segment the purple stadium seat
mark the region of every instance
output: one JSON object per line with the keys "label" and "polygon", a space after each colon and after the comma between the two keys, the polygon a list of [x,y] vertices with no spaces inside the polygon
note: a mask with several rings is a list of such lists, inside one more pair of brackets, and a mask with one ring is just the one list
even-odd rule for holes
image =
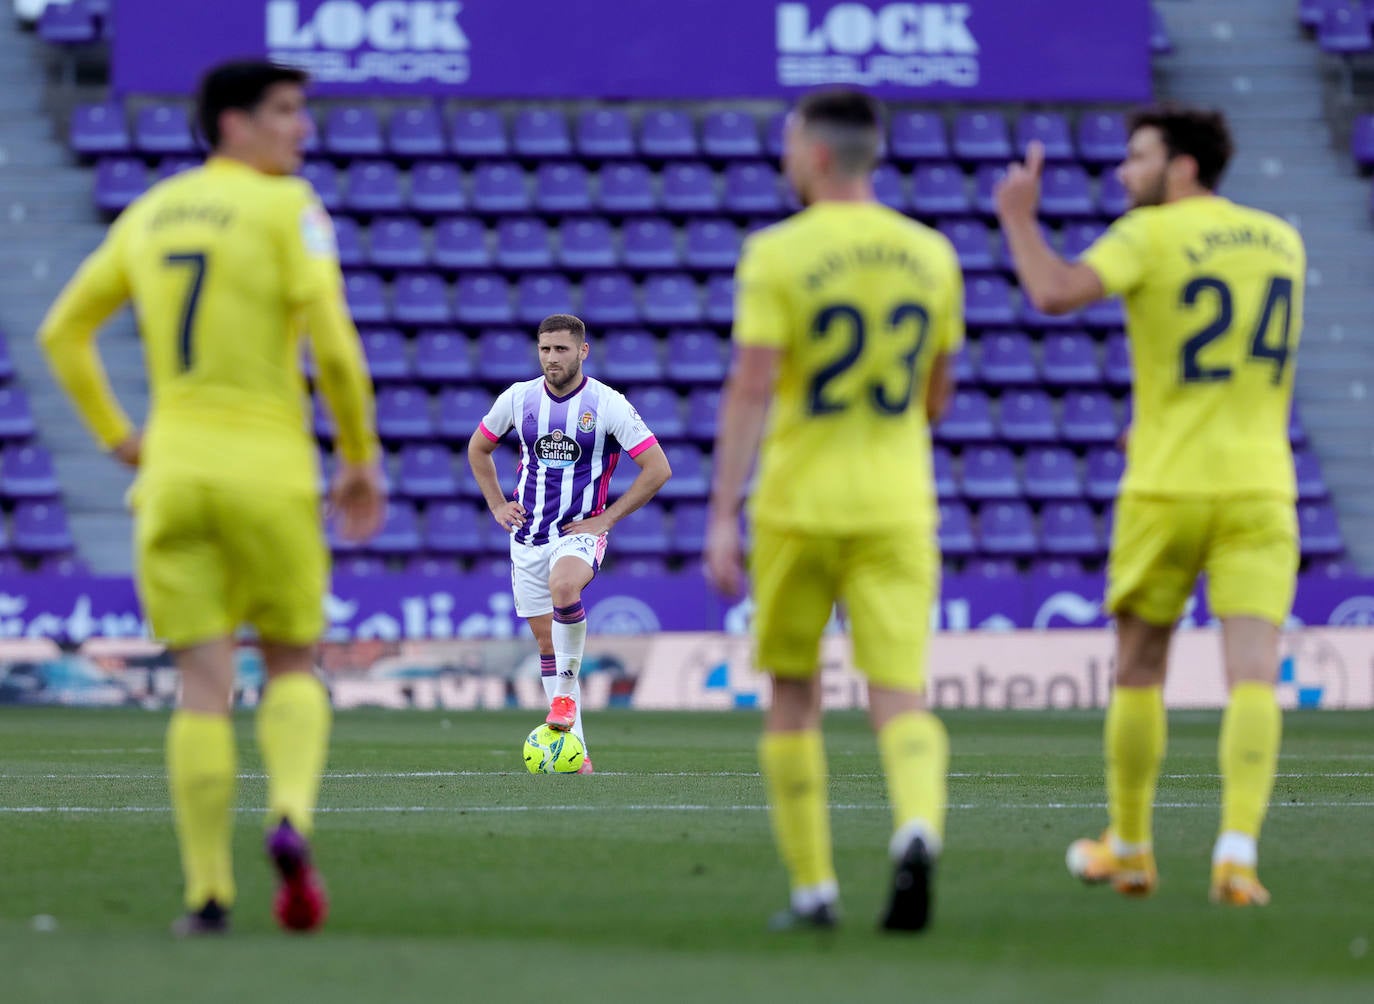
{"label": "purple stadium seat", "polygon": [[380,121],[375,111],[368,106],[341,105],[331,108],[326,118],[323,141],[325,151],[337,157],[381,157],[385,152],[385,145]]}
{"label": "purple stadium seat", "polygon": [[1005,164],[1012,159],[1012,147],[1005,119],[997,112],[972,111],[959,113],[955,118],[953,134],[953,151],[956,159],[966,162],[982,162],[991,161]]}
{"label": "purple stadium seat", "polygon": [[530,212],[532,205],[528,182],[524,171],[516,164],[510,162],[483,163],[473,171],[472,206],[476,212],[494,214],[513,214]]}
{"label": "purple stadium seat", "polygon": [[554,314],[572,314],[576,312],[576,305],[569,279],[560,273],[524,274],[519,280],[516,292],[516,317],[518,322],[536,327],[545,317]]}
{"label": "purple stadium seat", "polygon": [[535,206],[540,212],[559,215],[590,212],[593,206],[590,181],[585,167],[575,162],[549,162],[540,165],[535,174]]}
{"label": "purple stadium seat", "polygon": [[722,203],[717,192],[715,176],[707,166],[698,162],[671,163],[665,167],[662,174],[662,205],[667,212],[681,214],[718,212]]}
{"label": "purple stadium seat", "polygon": [[725,170],[723,204],[726,211],[742,215],[762,215],[780,212],[783,207],[783,199],[778,172],[772,166],[759,162],[730,164]]}
{"label": "purple stadium seat", "polygon": [[478,341],[477,359],[479,374],[486,380],[498,383],[512,383],[535,376],[538,372],[537,348],[532,337],[520,331],[504,329],[482,331]]}
{"label": "purple stadium seat", "polygon": [[1022,574],[1015,559],[1007,558],[978,558],[967,563],[964,570],[966,575],[976,579],[1006,579],[1018,577]]}
{"label": "purple stadium seat", "polygon": [[57,480],[51,456],[43,447],[27,443],[7,446],[3,452],[3,461],[0,465],[0,495],[13,499],[28,499],[51,498],[60,496],[60,487]]}
{"label": "purple stadium seat", "polygon": [[968,324],[978,326],[1010,325],[1015,323],[1016,317],[1012,303],[1010,286],[1004,277],[996,275],[976,275],[969,278],[965,293],[965,317]]}
{"label": "purple stadium seat", "polygon": [[548,227],[541,219],[526,217],[509,217],[502,220],[496,228],[496,240],[495,261],[500,268],[517,272],[534,269],[549,269],[553,267],[553,254]]}
{"label": "purple stadium seat", "polygon": [[587,365],[594,368],[602,379],[614,386],[643,383],[659,383],[665,378],[659,343],[649,332],[637,329],[610,332],[594,346]]}
{"label": "purple stadium seat", "polygon": [[459,559],[450,557],[437,557],[421,553],[410,557],[405,563],[404,567],[406,575],[411,575],[432,578],[458,578],[464,574],[462,563]]}
{"label": "purple stadium seat", "polygon": [[145,192],[148,186],[147,171],[143,162],[135,158],[117,157],[113,158],[102,158],[97,164],[94,188],[94,200],[97,207],[106,212],[119,212]]}
{"label": "purple stadium seat", "polygon": [[1290,444],[1295,447],[1300,447],[1306,445],[1307,437],[1295,403],[1291,411],[1288,430],[1289,434]]}
{"label": "purple stadium seat", "polygon": [[473,325],[495,325],[512,323],[514,319],[509,286],[502,277],[484,274],[466,274],[459,279],[456,290],[454,315],[459,323]]}
{"label": "purple stadium seat", "polygon": [[974,187],[973,208],[979,213],[990,218],[996,216],[995,189],[1007,172],[1007,166],[1003,163],[986,163],[978,166],[974,175]]}
{"label": "purple stadium seat", "polygon": [[1028,557],[1036,553],[1038,548],[1033,518],[1029,507],[1022,501],[1000,501],[983,506],[979,511],[979,528],[980,548],[983,553],[996,556],[1019,557]]}
{"label": "purple stadium seat", "polygon": [[711,324],[728,325],[733,321],[735,292],[733,275],[718,275],[710,276],[706,283],[704,311],[705,320]]}
{"label": "purple stadium seat", "polygon": [[1054,387],[1099,386],[1103,379],[1103,371],[1098,362],[1095,343],[1086,333],[1079,331],[1059,331],[1046,334],[1042,352],[1041,371],[1046,383]]}
{"label": "purple stadium seat", "polygon": [[934,112],[902,111],[894,114],[890,123],[889,154],[893,159],[904,162],[937,160],[942,161],[949,159],[950,151],[944,123],[940,116]]}
{"label": "purple stadium seat", "polygon": [[[332,416],[322,398],[317,395],[312,397],[312,424],[313,432],[317,439],[326,442],[331,441],[335,435],[335,426]],[[325,457],[325,467],[322,474],[327,485],[333,473],[332,457]]]}
{"label": "purple stadium seat", "polygon": [[967,448],[963,453],[961,485],[963,496],[976,501],[1019,498],[1022,494],[1014,457],[1006,447],[998,445]]}
{"label": "purple stadium seat", "polygon": [[398,109],[390,116],[387,132],[387,145],[391,153],[402,158],[441,157],[447,154],[447,145],[441,117],[437,108],[431,104]]}
{"label": "purple stadium seat", "polygon": [[1064,228],[1061,249],[1064,257],[1069,260],[1077,260],[1107,229],[1099,222],[1080,222],[1078,223],[1067,223]]}
{"label": "purple stadium seat", "polygon": [[1057,556],[1037,559],[1029,562],[1028,569],[1032,575],[1042,578],[1053,579],[1078,578],[1089,573],[1088,565],[1092,559],[1081,559],[1077,557]]}
{"label": "purple stadium seat", "polygon": [[1109,298],[1092,304],[1081,313],[1082,322],[1090,327],[1120,330],[1125,327],[1125,314],[1122,302],[1116,298]]}
{"label": "purple stadium seat", "polygon": [[702,321],[702,315],[700,291],[688,275],[677,273],[652,274],[645,280],[641,292],[641,314],[648,324],[693,324]]}
{"label": "purple stadium seat", "polygon": [[710,330],[696,329],[670,331],[667,343],[667,358],[670,362],[669,373],[674,382],[682,384],[711,384],[719,386],[725,378],[729,362],[729,343]]}
{"label": "purple stadium seat", "polygon": [[425,517],[424,548],[436,554],[474,556],[488,551],[489,538],[500,530],[485,510],[461,503],[441,503],[427,507]]}
{"label": "purple stadium seat", "polygon": [[721,395],[720,387],[699,387],[689,393],[687,405],[687,431],[690,438],[709,445],[714,442],[719,414]]}
{"label": "purple stadium seat", "polygon": [[378,383],[410,380],[412,375],[405,340],[399,331],[387,328],[373,329],[360,330],[360,338],[371,377]]}
{"label": "purple stadium seat", "polygon": [[1125,465],[1124,455],[1114,447],[1089,450],[1086,461],[1085,496],[1094,501],[1109,501],[1116,498],[1119,484]]}
{"label": "purple stadium seat", "polygon": [[[1301,551],[1302,557],[1334,557],[1343,554],[1345,549],[1334,509],[1329,503],[1300,503],[1297,508]],[[23,550],[19,544],[18,511],[16,508],[15,533],[15,550]]]}
{"label": "purple stadium seat", "polygon": [[1121,423],[1112,400],[1106,393],[1091,391],[1070,391],[1065,398],[1061,423],[1064,440],[1069,443],[1095,445],[1115,443],[1121,429]]}
{"label": "purple stadium seat", "polygon": [[422,389],[408,386],[379,388],[376,399],[376,418],[378,435],[387,440],[420,440],[434,438],[435,428],[430,411],[429,397]]}
{"label": "purple stadium seat", "polygon": [[639,323],[640,315],[634,285],[628,276],[618,271],[589,276],[583,283],[582,319],[590,326],[634,324]]}
{"label": "purple stadium seat", "polygon": [[[1360,115],[1355,121],[1352,133],[1351,145],[1352,155],[1361,169],[1367,171],[1374,166],[1374,115]],[[75,119],[73,125],[73,138],[75,138]],[[105,152],[97,150],[91,152]]]}
{"label": "purple stadium seat", "polygon": [[1039,376],[1030,340],[1023,332],[998,330],[985,332],[980,340],[981,350],[979,373],[982,383],[991,386],[1031,386],[1039,383]]}
{"label": "purple stadium seat", "polygon": [[1104,172],[1099,184],[1098,199],[1098,206],[1102,216],[1113,219],[1125,213],[1129,208],[1129,198],[1119,179],[1114,171]]}
{"label": "purple stadium seat", "polygon": [[1071,218],[1092,217],[1095,212],[1088,176],[1082,167],[1076,164],[1059,164],[1046,166],[1042,182],[1042,192],[1040,210],[1044,216],[1052,218]]}
{"label": "purple stadium seat", "polygon": [[1035,501],[1081,498],[1083,491],[1077,461],[1073,453],[1062,447],[1032,447],[1027,450],[1024,460],[1023,479],[1026,497]]}
{"label": "purple stadium seat", "polygon": [[780,160],[784,153],[785,137],[786,112],[779,112],[769,116],[764,128],[764,151],[766,156],[775,161]]}
{"label": "purple stadium seat", "polygon": [[965,557],[976,553],[977,547],[973,533],[972,522],[968,509],[963,503],[951,501],[939,503],[939,522],[938,538],[941,551],[947,557]]}
{"label": "purple stadium seat", "polygon": [[630,120],[624,111],[617,109],[602,108],[582,112],[577,119],[576,134],[576,152],[583,158],[597,160],[634,157],[635,149]]}
{"label": "purple stadium seat", "polygon": [[367,272],[351,272],[345,276],[345,293],[348,306],[354,322],[362,324],[386,323],[390,317],[382,281],[376,274]]}
{"label": "purple stadium seat", "polygon": [[88,565],[78,557],[72,554],[56,554],[38,557],[32,570],[35,575],[66,577],[91,575],[91,571]]}
{"label": "purple stadium seat", "polygon": [[514,119],[512,133],[512,144],[515,154],[520,157],[533,159],[564,158],[572,156],[572,143],[567,121],[562,111],[555,109],[527,109],[518,112]]}
{"label": "purple stadium seat", "polygon": [[478,270],[490,267],[492,260],[486,230],[480,222],[472,218],[459,216],[438,221],[433,229],[433,262],[440,268],[454,270]]}
{"label": "purple stadium seat", "polygon": [[465,212],[468,207],[468,200],[461,173],[455,164],[428,162],[413,166],[410,174],[411,182],[409,205],[413,211],[424,214],[433,215]]}
{"label": "purple stadium seat", "polygon": [[155,181],[161,181],[187,171],[203,166],[204,160],[198,157],[180,156],[169,156],[163,158],[158,164],[155,176]]}
{"label": "purple stadium seat", "polygon": [[333,219],[333,223],[339,263],[345,269],[361,267],[366,264],[366,256],[363,246],[360,228],[357,222],[350,217],[340,216]]}
{"label": "purple stadium seat", "polygon": [[966,342],[963,348],[954,356],[954,369],[953,373],[957,386],[963,387],[976,384],[978,380],[976,361],[977,346]]}
{"label": "purple stadium seat", "polygon": [[397,468],[396,488],[399,495],[421,499],[450,498],[456,497],[458,493],[457,479],[454,472],[454,457],[445,446],[409,445],[402,449]]}
{"label": "purple stadium seat", "polygon": [[400,211],[403,207],[403,199],[398,170],[394,164],[384,161],[353,161],[347,169],[348,181],[345,205],[351,211],[366,213],[391,213]]}
{"label": "purple stadium seat", "polygon": [[686,432],[682,402],[674,391],[665,386],[639,388],[629,400],[655,435],[661,439],[684,439]]}
{"label": "purple stadium seat", "polygon": [[1079,158],[1087,164],[1113,166],[1124,160],[1128,138],[1125,118],[1122,114],[1113,112],[1086,112],[1079,116],[1077,127],[1077,141]]}
{"label": "purple stadium seat", "polygon": [[668,551],[670,544],[667,519],[664,508],[651,503],[629,515],[616,525],[614,547],[617,552],[628,555],[658,555]]}
{"label": "purple stadium seat", "polygon": [[610,164],[603,167],[599,173],[600,187],[598,203],[600,209],[610,214],[619,215],[652,212],[658,208],[658,199],[654,189],[653,178],[647,166],[640,162]]}
{"label": "purple stadium seat", "polygon": [[957,389],[946,413],[937,426],[935,432],[940,441],[952,443],[973,443],[990,442],[997,438],[988,399],[982,392]]}
{"label": "purple stadium seat", "polygon": [[623,260],[626,267],[639,271],[674,269],[680,267],[681,259],[678,247],[678,235],[676,229],[667,220],[657,217],[646,217],[626,221],[622,229],[623,243]]}
{"label": "purple stadium seat", "polygon": [[558,262],[560,266],[577,272],[616,267],[619,263],[613,232],[608,222],[599,217],[565,219],[560,225],[558,235]]}
{"label": "purple stadium seat", "polygon": [[0,383],[10,380],[14,376],[15,370],[8,346],[8,342],[2,331],[0,331]]}
{"label": "purple stadium seat", "polygon": [[[674,506],[672,516],[671,550],[674,554],[682,556],[698,556],[703,552],[707,525],[707,508],[705,504],[694,502],[684,502]],[[674,479],[676,479],[676,468],[674,468]]]}
{"label": "purple stadium seat", "polygon": [[[439,396],[436,430],[441,439],[465,443],[473,434],[493,404],[494,395],[482,390],[469,387],[451,387],[445,389]],[[528,364],[521,375],[528,376],[530,371],[538,367],[531,354],[522,356]],[[516,377],[506,382],[515,382]]]}
{"label": "purple stadium seat", "polygon": [[664,448],[672,468],[672,477],[661,489],[658,496],[669,501],[687,499],[704,499],[709,491],[710,468],[700,448],[694,444],[684,443],[673,443]]}
{"label": "purple stadium seat", "polygon": [[385,217],[374,220],[369,230],[369,262],[374,267],[388,269],[403,269],[424,267],[427,263],[428,253],[424,243],[423,230],[415,219],[408,217]]}
{"label": "purple stadium seat", "polygon": [[48,2],[39,16],[37,28],[39,36],[45,43],[62,46],[90,44],[100,39],[100,23],[86,3],[78,2],[62,3]]}
{"label": "purple stadium seat", "polygon": [[14,550],[20,554],[33,555],[66,554],[74,549],[74,542],[70,531],[66,512],[59,502],[21,501],[15,505],[12,521],[12,541]]}
{"label": "purple stadium seat", "polygon": [[69,144],[72,150],[83,157],[90,157],[106,154],[119,154],[129,152],[131,144],[123,107],[113,102],[95,104],[81,104],[74,109],[69,126]]}
{"label": "purple stadium seat", "polygon": [[942,501],[958,498],[960,493],[958,481],[956,477],[954,460],[948,449],[938,445],[932,448],[932,470],[937,497]]}
{"label": "purple stadium seat", "polygon": [[641,122],[639,148],[642,155],[652,160],[691,158],[699,155],[695,132],[691,119],[685,113],[675,110],[660,109],[646,112]]}
{"label": "purple stadium seat", "polygon": [[451,134],[451,149],[454,155],[462,159],[495,159],[509,156],[510,150],[506,134],[504,121],[500,113],[476,108],[467,108],[455,112],[450,122]]}
{"label": "purple stadium seat", "polygon": [[1024,327],[1035,330],[1048,332],[1053,330],[1080,329],[1089,322],[1085,311],[1065,314],[1048,314],[1037,309],[1029,297],[1022,297],[1018,310],[1018,321]]}
{"label": "purple stadium seat", "polygon": [[980,221],[972,219],[947,219],[941,221],[938,226],[939,231],[950,241],[959,259],[961,267],[966,271],[976,271],[992,269],[995,264],[991,249],[988,227]]}
{"label": "purple stadium seat", "polygon": [[1038,140],[1044,145],[1046,161],[1052,162],[1073,161],[1075,156],[1067,121],[1061,113],[1042,111],[1029,111],[1021,114],[1016,125],[1016,151],[1018,157],[1024,158],[1030,141]]}
{"label": "purple stadium seat", "polygon": [[701,147],[705,156],[716,159],[756,159],[764,155],[760,140],[757,121],[752,114],[728,110],[708,112],[703,118],[701,128]]}
{"label": "purple stadium seat", "polygon": [[1107,342],[1103,371],[1104,379],[1109,387],[1120,389],[1130,386],[1132,375],[1128,340],[1124,334],[1117,333],[1111,336]]}
{"label": "purple stadium seat", "polygon": [[400,276],[393,286],[393,317],[399,323],[407,325],[443,325],[451,322],[453,317],[446,285],[440,276],[430,273],[415,273]]}
{"label": "purple stadium seat", "polygon": [[[1303,501],[1314,501],[1326,498],[1328,491],[1321,474],[1320,464],[1315,454],[1307,451],[1298,451],[1293,454],[1299,499]],[[6,457],[6,475],[0,478],[0,492],[10,494],[3,486],[7,479],[9,461],[7,452]]]}
{"label": "purple stadium seat", "polygon": [[299,173],[302,178],[311,184],[325,209],[331,212],[339,210],[343,206],[342,190],[337,170],[334,165],[326,161],[307,160],[302,166]]}
{"label": "purple stadium seat", "polygon": [[1100,556],[1104,549],[1096,519],[1090,507],[1081,501],[1059,501],[1047,503],[1041,514],[1041,535],[1043,550],[1049,555],[1088,558]]}
{"label": "purple stadium seat", "polygon": [[1298,0],[1298,20],[1302,27],[1310,31],[1318,28],[1327,9],[1346,2],[1346,0]]}
{"label": "purple stadium seat", "polygon": [[687,268],[704,271],[715,270],[732,270],[739,256],[742,239],[739,229],[727,220],[715,219],[691,220],[686,226],[684,245],[684,262]]}
{"label": "purple stadium seat", "polygon": [[475,375],[469,340],[459,332],[448,329],[422,330],[416,340],[415,351],[414,372],[417,379],[433,383],[458,382],[471,380]]}
{"label": "purple stadium seat", "polygon": [[904,180],[900,171],[892,165],[884,164],[877,167],[872,176],[872,181],[876,198],[881,203],[900,212],[905,212],[910,206],[910,200],[907,194]]}
{"label": "purple stadium seat", "polygon": [[1167,55],[1173,51],[1173,47],[1162,12],[1156,4],[1150,4],[1150,32],[1149,41],[1152,55]]}
{"label": "purple stadium seat", "polygon": [[1052,401],[1046,393],[1037,389],[1011,391],[1000,398],[1000,428],[1001,438],[1011,443],[1051,443],[1059,439]]}
{"label": "purple stadium seat", "polygon": [[373,553],[389,556],[410,556],[420,550],[421,542],[419,521],[415,508],[411,503],[396,499],[388,501],[386,514],[382,528],[365,546]]}

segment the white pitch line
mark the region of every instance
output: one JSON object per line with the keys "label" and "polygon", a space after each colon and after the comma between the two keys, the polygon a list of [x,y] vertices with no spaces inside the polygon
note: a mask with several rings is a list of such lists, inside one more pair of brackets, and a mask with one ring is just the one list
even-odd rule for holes
{"label": "white pitch line", "polygon": [[[528,772],[519,770],[501,771],[468,770],[464,771],[384,771],[324,772],[324,780],[374,779],[379,780],[522,776]],[[0,780],[163,780],[166,775],[162,772],[116,773],[99,773],[0,774]],[[1001,772],[950,772],[947,776],[953,779],[1101,779],[1101,771],[1083,773]],[[686,778],[758,778],[762,775],[758,771],[678,772],[656,772],[602,771],[599,775],[605,777]],[[1281,772],[1274,775],[1278,779],[1374,779],[1374,772]],[[1159,775],[1162,780],[1217,779],[1223,775],[1215,773],[1172,773]],[[831,779],[852,779],[880,777],[879,772],[844,772],[828,774]],[[259,780],[267,778],[263,772],[248,772],[235,775],[239,780]]]}

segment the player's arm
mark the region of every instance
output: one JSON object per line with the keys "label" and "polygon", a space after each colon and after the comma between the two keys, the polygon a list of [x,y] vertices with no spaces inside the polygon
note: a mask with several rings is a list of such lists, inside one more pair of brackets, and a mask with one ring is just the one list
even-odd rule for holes
{"label": "player's arm", "polygon": [[671,467],[665,453],[652,432],[626,399],[614,394],[606,409],[608,423],[607,432],[618,441],[627,445],[625,451],[638,466],[638,473],[628,489],[611,505],[599,514],[563,525],[562,532],[600,534],[608,531],[619,521],[640,508],[654,497],[671,476]]}
{"label": "player's arm", "polygon": [[88,257],[54,302],[40,326],[38,342],[56,379],[86,426],[101,445],[130,466],[137,466],[139,452],[137,431],[114,395],[95,343],[100,327],[130,298],[129,282],[120,259],[118,223],[100,247]]}
{"label": "player's arm", "polygon": [[467,453],[469,466],[493,517],[506,531],[512,532],[523,526],[528,514],[519,502],[506,498],[500,486],[494,455],[501,438],[513,426],[512,407],[512,391],[508,390],[501,395],[470,437]]}
{"label": "player's arm", "polygon": [[1040,190],[1040,178],[1044,160],[1044,147],[1037,140],[1029,145],[1025,165],[1013,164],[996,191],[997,213],[1011,253],[1016,274],[1022,289],[1039,312],[1053,315],[1073,312],[1105,297],[1107,293],[1096,271],[1082,262],[1072,263],[1065,261],[1049,246],[1040,230],[1036,216]]}
{"label": "player's arm", "polygon": [[942,353],[936,357],[931,365],[925,402],[928,423],[934,425],[942,418],[952,400],[956,385],[954,373],[954,356],[947,353]]}
{"label": "player's arm", "polygon": [[929,369],[924,401],[928,424],[935,426],[943,416],[952,400],[956,388],[955,359],[964,346],[965,337],[963,275],[953,246],[947,246],[947,278],[945,283],[946,297],[933,316],[935,356]]}

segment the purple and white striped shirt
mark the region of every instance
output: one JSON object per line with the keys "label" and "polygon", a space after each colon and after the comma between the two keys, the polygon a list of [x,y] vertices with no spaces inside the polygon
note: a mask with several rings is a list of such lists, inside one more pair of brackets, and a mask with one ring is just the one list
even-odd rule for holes
{"label": "purple and white striped shirt", "polygon": [[513,499],[520,502],[530,517],[513,538],[521,544],[542,545],[560,536],[559,527],[569,521],[597,515],[606,507],[611,478],[622,450],[634,458],[657,443],[655,436],[622,394],[588,376],[568,396],[553,396],[542,377],[514,384],[501,394],[478,428],[491,442],[498,442],[510,429],[515,429],[521,445],[521,460]]}

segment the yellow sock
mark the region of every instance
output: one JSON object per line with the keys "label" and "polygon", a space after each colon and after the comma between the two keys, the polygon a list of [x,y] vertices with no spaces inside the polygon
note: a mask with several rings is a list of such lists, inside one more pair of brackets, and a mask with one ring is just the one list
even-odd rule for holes
{"label": "yellow sock", "polygon": [[770,816],[778,848],[794,889],[806,889],[835,881],[827,798],[826,765],[822,737],[818,729],[792,732],[766,732],[759,743],[759,754],[770,803]]}
{"label": "yellow sock", "polygon": [[1258,838],[1272,790],[1281,735],[1281,714],[1273,686],[1258,682],[1241,682],[1233,688],[1222,722],[1219,746],[1219,760],[1223,781],[1221,832],[1237,832]]}
{"label": "yellow sock", "polygon": [[225,908],[233,904],[235,889],[232,871],[232,805],[236,782],[236,753],[232,725],[228,716],[176,710],[171,717],[166,739],[168,777],[185,882],[185,901],[188,908],[196,911],[212,898]]}
{"label": "yellow sock", "polygon": [[1161,687],[1131,687],[1117,686],[1113,691],[1106,717],[1105,736],[1109,819],[1114,836],[1125,844],[1150,844],[1152,836],[1152,812],[1159,766],[1166,750],[1167,722]]}
{"label": "yellow sock", "polygon": [[895,830],[899,831],[913,823],[923,823],[937,840],[942,841],[947,806],[948,736],[942,722],[929,711],[898,714],[887,722],[878,734],[878,744],[893,810]]}
{"label": "yellow sock", "polygon": [[303,835],[310,835],[322,772],[326,759],[331,720],[331,712],[327,691],[312,673],[292,672],[269,681],[257,711],[257,740],[268,777],[268,825],[273,825],[284,816]]}

